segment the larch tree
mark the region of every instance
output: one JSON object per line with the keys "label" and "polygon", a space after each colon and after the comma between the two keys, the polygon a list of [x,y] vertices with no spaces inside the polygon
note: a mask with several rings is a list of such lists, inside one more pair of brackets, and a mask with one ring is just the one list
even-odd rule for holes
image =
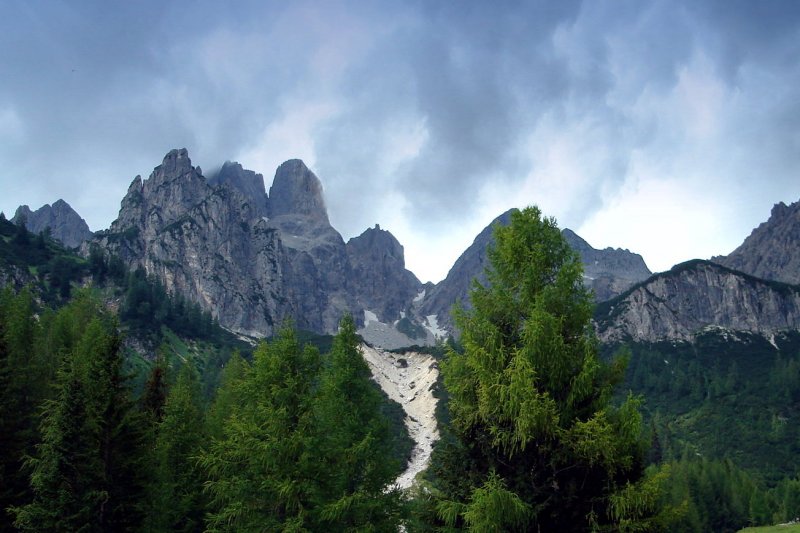
{"label": "larch tree", "polygon": [[487,284],[474,283],[470,296],[472,308],[454,313],[464,352],[449,349],[442,371],[450,399],[449,405],[456,442],[443,456],[452,475],[440,482],[441,498],[437,513],[446,526],[477,531],[585,531],[611,528],[634,530],[654,513],[656,495],[644,501],[628,501],[638,497],[633,484],[643,476],[643,446],[638,400],[630,397],[618,408],[610,403],[613,388],[623,377],[624,359],[606,363],[598,357],[598,344],[590,322],[593,308],[592,295],[583,285],[581,262],[562,237],[554,219],[544,218],[536,207],[512,214],[510,225],[495,227],[494,244],[488,251]]}

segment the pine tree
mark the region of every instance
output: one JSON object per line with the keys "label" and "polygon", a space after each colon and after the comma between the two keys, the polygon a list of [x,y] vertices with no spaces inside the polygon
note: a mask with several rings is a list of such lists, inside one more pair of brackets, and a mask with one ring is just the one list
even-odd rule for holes
{"label": "pine tree", "polygon": [[553,218],[543,218],[535,206],[513,214],[509,226],[495,228],[495,244],[489,251],[488,284],[475,283],[471,292],[472,309],[456,311],[455,322],[462,335],[463,354],[450,349],[442,369],[450,399],[449,407],[458,444],[449,454],[451,481],[438,487],[445,494],[438,511],[445,524],[480,531],[501,530],[510,531],[584,531],[622,521],[625,505],[612,508],[610,497],[640,479],[643,473],[643,449],[638,401],[631,397],[616,409],[610,404],[611,392],[624,373],[624,359],[607,364],[599,359],[596,339],[591,328],[592,296],[583,286],[581,261],[563,239]]}

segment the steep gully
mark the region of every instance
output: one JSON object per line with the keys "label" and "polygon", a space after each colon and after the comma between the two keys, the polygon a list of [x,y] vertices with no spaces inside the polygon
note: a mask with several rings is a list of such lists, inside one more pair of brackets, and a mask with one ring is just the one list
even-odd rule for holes
{"label": "steep gully", "polygon": [[395,481],[402,490],[411,486],[416,476],[428,466],[434,443],[439,437],[435,413],[437,400],[432,393],[438,376],[438,364],[431,355],[412,352],[397,354],[363,345],[361,350],[376,382],[389,397],[400,404],[406,413],[405,423],[409,433],[415,443],[410,460],[405,470]]}

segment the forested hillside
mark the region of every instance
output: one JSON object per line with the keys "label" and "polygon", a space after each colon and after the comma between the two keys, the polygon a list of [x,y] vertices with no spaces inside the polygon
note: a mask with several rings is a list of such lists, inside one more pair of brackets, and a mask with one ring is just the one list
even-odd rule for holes
{"label": "forested hillside", "polygon": [[513,214],[509,225],[497,229],[486,284],[473,287],[470,308],[454,315],[462,338],[430,349],[437,357],[445,380],[436,386],[441,437],[429,467],[406,492],[393,485],[411,453],[400,406],[388,401],[370,377],[353,319],[344,317],[334,338],[296,331],[289,325],[256,346],[221,328],[208,312],[165,289],[157,280],[93,246],[81,258],[47,237],[0,218],[0,259],[5,287],[0,294],[0,491],[0,531],[301,531],[453,531],[529,531],[533,529],[584,531],[735,531],[744,526],[789,521],[800,513],[800,480],[797,476],[800,404],[800,336],[788,332],[770,337],[709,327],[691,340],[600,345],[589,325],[594,306],[579,261],[552,220],[529,208]]}

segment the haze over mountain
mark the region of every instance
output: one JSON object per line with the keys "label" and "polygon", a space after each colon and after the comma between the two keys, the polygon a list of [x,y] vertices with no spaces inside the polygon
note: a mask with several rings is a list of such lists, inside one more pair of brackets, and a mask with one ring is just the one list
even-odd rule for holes
{"label": "haze over mountain", "polygon": [[729,253],[777,201],[800,199],[800,156],[794,140],[800,125],[800,66],[797,34],[800,7],[792,2],[698,2],[686,0],[601,3],[578,0],[491,4],[470,0],[453,4],[418,2],[311,2],[250,2],[233,9],[215,2],[142,2],[113,5],[90,0],[48,4],[37,10],[22,1],[4,4],[0,38],[9,53],[0,57],[4,81],[0,90],[0,209],[10,218],[18,204],[36,207],[63,197],[85,218],[92,230],[108,228],[134,174],[146,176],[169,147],[185,145],[210,180],[227,158],[268,177],[288,157],[300,158],[325,180],[329,219],[346,241],[378,222],[404,245],[407,266],[422,281],[439,282],[481,229],[508,208],[535,204],[597,248],[622,247],[641,253],[651,271],[663,271],[687,259]]}

